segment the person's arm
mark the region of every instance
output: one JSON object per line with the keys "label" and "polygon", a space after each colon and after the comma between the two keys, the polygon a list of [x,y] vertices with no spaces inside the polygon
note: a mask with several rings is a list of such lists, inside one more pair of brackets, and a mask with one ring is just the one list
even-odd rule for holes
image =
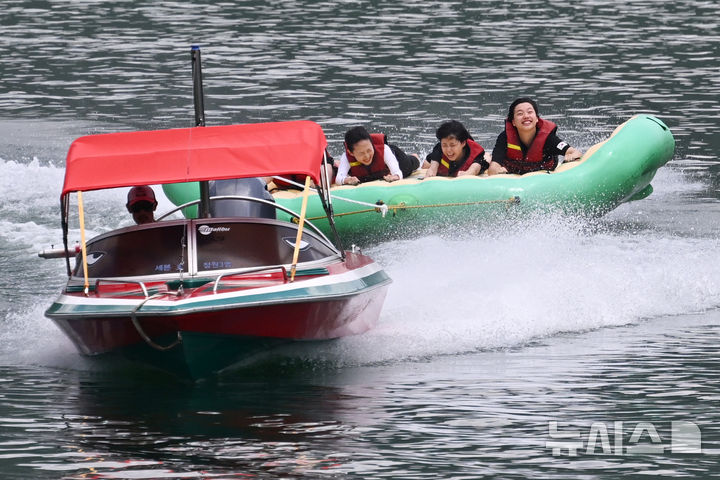
{"label": "person's arm", "polygon": [[570,162],[578,160],[582,157],[583,153],[579,150],[573,147],[569,147],[566,151],[564,155],[564,161],[566,162]]}
{"label": "person's arm", "polygon": [[507,173],[507,169],[503,166],[507,157],[507,137],[504,131],[499,134],[492,152],[491,158],[487,172],[488,176],[498,174]]}
{"label": "person's arm", "polygon": [[436,160],[432,160],[430,163],[430,166],[426,171],[424,179],[425,178],[433,177],[437,175],[437,171],[439,167],[440,163]]}
{"label": "person's arm", "polygon": [[[488,168],[489,164],[486,160],[486,153],[484,149],[478,144],[482,150],[477,154],[473,160],[473,162],[467,170],[458,172],[457,176],[474,175],[479,175],[483,170]],[[469,148],[467,148],[468,152],[469,155]]]}
{"label": "person's arm", "polygon": [[350,169],[349,162],[346,153],[343,153],[341,157],[336,176],[336,181],[335,179],[336,184],[341,185],[346,184],[345,180],[349,178],[355,178],[353,177],[348,177],[348,173]]}
{"label": "person's arm", "polygon": [[333,176],[333,165],[330,163],[324,163],[322,166],[325,170],[326,175],[331,186],[334,184],[335,180]]}
{"label": "person's arm", "polygon": [[582,152],[576,148],[572,147],[566,142],[560,139],[556,134],[552,134],[548,139],[546,144],[550,147],[552,155],[564,155],[564,162],[571,162],[580,159],[582,156]]}
{"label": "person's arm", "polygon": [[471,166],[466,170],[462,171],[458,171],[457,176],[476,175],[480,173],[482,168],[481,163],[475,162],[471,164]]}
{"label": "person's arm", "polygon": [[431,163],[427,169],[425,174],[425,178],[430,177],[436,176],[443,154],[442,151],[441,144],[437,143],[434,147],[432,151],[426,156],[426,161]]}
{"label": "person's arm", "polygon": [[503,174],[508,173],[507,169],[505,167],[494,161],[491,161],[487,171],[488,176],[499,174]]}
{"label": "person's arm", "polygon": [[390,174],[383,176],[384,180],[390,182],[399,180],[403,178],[402,170],[400,170],[399,163],[396,157],[389,146],[386,143],[384,146],[384,160],[385,164],[388,168],[390,170]]}

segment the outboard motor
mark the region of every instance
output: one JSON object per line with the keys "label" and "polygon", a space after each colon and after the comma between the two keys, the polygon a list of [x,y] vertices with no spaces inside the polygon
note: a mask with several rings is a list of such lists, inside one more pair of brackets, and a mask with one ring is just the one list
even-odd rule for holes
{"label": "outboard motor", "polygon": [[[244,200],[226,199],[224,200],[215,200],[210,202],[210,213],[212,217],[258,217],[275,219],[276,215],[275,208],[270,205]],[[264,181],[258,178],[242,178],[240,179],[218,180],[209,182],[209,192],[211,197],[216,196],[238,195],[251,197],[274,201],[272,195],[266,190]]]}

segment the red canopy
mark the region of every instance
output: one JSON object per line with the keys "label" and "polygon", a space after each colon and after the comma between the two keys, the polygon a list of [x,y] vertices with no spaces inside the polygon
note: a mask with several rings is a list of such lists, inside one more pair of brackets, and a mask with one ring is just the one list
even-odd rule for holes
{"label": "red canopy", "polygon": [[127,186],[277,175],[306,174],[318,183],[320,167],[327,142],[321,127],[312,121],[291,121],[285,122],[205,127],[92,135],[79,138],[72,143],[67,156],[65,178],[62,195],[75,191],[84,191]]}

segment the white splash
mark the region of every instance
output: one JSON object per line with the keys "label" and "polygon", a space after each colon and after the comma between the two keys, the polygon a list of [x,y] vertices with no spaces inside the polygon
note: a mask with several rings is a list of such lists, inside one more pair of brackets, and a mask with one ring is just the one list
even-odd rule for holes
{"label": "white splash", "polygon": [[382,245],[367,253],[379,261],[394,280],[378,327],[362,336],[346,338],[320,349],[306,349],[296,353],[308,359],[329,361],[344,365],[396,361],[522,345],[536,339],[569,331],[577,332],[720,307],[720,243],[718,239],[701,239],[677,237],[644,231],[639,233],[596,230],[578,220],[543,217],[503,228],[477,232],[472,238],[452,239],[435,236]]}

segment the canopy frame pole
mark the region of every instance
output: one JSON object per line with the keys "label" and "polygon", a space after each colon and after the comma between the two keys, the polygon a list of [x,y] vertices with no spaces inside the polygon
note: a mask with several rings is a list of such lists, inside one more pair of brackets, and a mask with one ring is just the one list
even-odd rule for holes
{"label": "canopy frame pole", "polygon": [[[191,48],[191,60],[193,87],[193,95],[195,119],[195,127],[203,127],[206,125],[205,120],[204,101],[201,62],[201,54],[199,45],[193,45]],[[200,191],[200,204],[198,210],[198,218],[210,218],[210,204],[209,181],[199,181]]]}
{"label": "canopy frame pole", "polygon": [[330,193],[330,180],[327,169],[327,147],[323,154],[323,160],[320,172],[320,184],[317,188],[320,199],[324,210],[326,214],[329,225],[333,234],[336,246],[341,253],[342,260],[345,260],[345,252],[341,238],[338,233],[336,228],[332,202],[332,196]]}
{"label": "canopy frame pole", "polygon": [[61,223],[63,243],[64,247],[67,273],[68,277],[71,277],[72,273],[70,262],[70,256],[68,248],[69,219],[69,195],[65,194],[61,199]]}

